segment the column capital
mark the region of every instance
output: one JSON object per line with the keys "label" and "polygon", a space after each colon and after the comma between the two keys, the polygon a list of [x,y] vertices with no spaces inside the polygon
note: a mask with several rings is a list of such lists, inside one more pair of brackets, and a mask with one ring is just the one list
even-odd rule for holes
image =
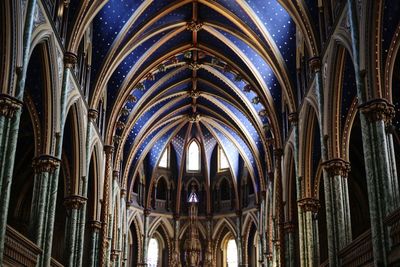
{"label": "column capital", "polygon": [[88,112],[88,116],[89,120],[93,122],[97,120],[98,116],[98,111],[95,109],[89,109]]}
{"label": "column capital", "polygon": [[298,124],[298,114],[295,112],[288,114],[288,120],[292,127],[293,126],[297,126]]}
{"label": "column capital", "polygon": [[146,208],[146,209],[143,210],[143,213],[145,217],[148,217],[150,215],[151,211],[151,210]]}
{"label": "column capital", "polygon": [[84,197],[79,195],[71,195],[65,198],[64,199],[64,207],[65,205],[67,209],[79,209],[86,203],[87,199],[87,198]]}
{"label": "column capital", "polygon": [[173,216],[174,220],[177,221],[180,219],[180,214],[178,213],[174,213]]}
{"label": "column capital", "polygon": [[383,120],[386,123],[391,123],[391,121],[395,115],[395,112],[394,105],[390,103],[386,99],[378,98],[379,99],[374,99],[369,101],[362,104],[358,107],[361,112],[366,115],[367,119],[372,122]]}
{"label": "column capital", "polygon": [[33,159],[32,166],[34,170],[35,173],[39,173],[48,172],[54,171],[60,164],[60,159],[57,158],[50,155],[41,155]]}
{"label": "column capital", "polygon": [[338,158],[334,158],[326,161],[323,164],[323,166],[328,173],[329,176],[337,176],[339,175],[343,177],[347,177],[350,170],[351,169],[350,164],[350,163],[342,159]]}
{"label": "column capital", "polygon": [[276,157],[282,157],[284,152],[283,153],[283,149],[281,148],[277,148],[273,150],[275,158]]}
{"label": "column capital", "polygon": [[118,181],[119,176],[120,172],[119,170],[113,170],[113,179]]}
{"label": "column capital", "polygon": [[315,57],[310,58],[308,62],[310,68],[313,73],[320,71],[321,67],[321,60],[319,56],[315,56]]}
{"label": "column capital", "polygon": [[300,207],[303,211],[310,211],[314,213],[318,213],[318,211],[320,207],[319,200],[314,198],[305,198],[298,200],[298,203]]}
{"label": "column capital", "polygon": [[0,116],[4,116],[5,117],[10,118],[14,117],[15,113],[21,108],[22,108],[23,102],[12,96],[5,94],[0,94]]}
{"label": "column capital", "polygon": [[104,145],[104,150],[107,155],[108,153],[108,155],[113,153],[114,151],[114,146],[110,145]]}
{"label": "column capital", "polygon": [[96,220],[91,220],[93,221],[88,221],[87,226],[88,224],[88,227],[92,229],[94,231],[100,231],[101,227],[102,229],[102,224],[101,222]]}
{"label": "column capital", "polygon": [[74,68],[77,63],[77,55],[75,53],[66,51],[64,54],[64,66],[67,68]]}
{"label": "column capital", "polygon": [[112,249],[111,252],[111,258],[114,262],[120,255],[120,253],[123,251],[116,249]]}
{"label": "column capital", "polygon": [[296,228],[295,224],[291,221],[288,221],[283,224],[283,229],[285,233],[291,233],[295,232],[295,228]]}

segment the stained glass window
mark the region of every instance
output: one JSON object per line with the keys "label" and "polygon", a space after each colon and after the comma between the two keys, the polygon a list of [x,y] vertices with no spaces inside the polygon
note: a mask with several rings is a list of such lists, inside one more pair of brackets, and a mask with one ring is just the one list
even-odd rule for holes
{"label": "stained glass window", "polygon": [[196,141],[192,141],[189,146],[187,156],[187,170],[192,172],[196,172],[200,171],[200,149],[198,144]]}
{"label": "stained glass window", "polygon": [[227,263],[228,267],[238,267],[238,254],[237,247],[236,243],[234,239],[232,239],[228,241],[227,248]]}

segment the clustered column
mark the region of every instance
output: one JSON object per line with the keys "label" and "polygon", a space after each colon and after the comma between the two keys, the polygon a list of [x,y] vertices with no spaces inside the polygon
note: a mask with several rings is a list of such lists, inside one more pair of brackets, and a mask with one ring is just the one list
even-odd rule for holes
{"label": "clustered column", "polygon": [[302,225],[303,250],[302,248],[301,254],[302,266],[317,266],[319,263],[319,251],[318,228],[318,222],[317,218],[318,212],[320,206],[318,200],[314,198],[304,198],[298,201],[300,209],[300,222],[298,223]]}

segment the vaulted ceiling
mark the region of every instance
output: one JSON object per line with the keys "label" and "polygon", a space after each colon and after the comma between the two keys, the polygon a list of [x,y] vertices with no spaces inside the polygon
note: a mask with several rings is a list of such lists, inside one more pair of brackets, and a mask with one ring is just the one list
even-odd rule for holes
{"label": "vaulted ceiling", "polygon": [[[296,43],[296,30],[295,21],[299,21],[300,13],[286,11],[293,10],[295,5],[291,1],[241,0],[175,0],[111,0],[102,6],[93,21],[93,41],[91,97],[91,106],[97,107],[104,102],[107,116],[106,137],[118,144],[115,155],[116,163],[121,159],[124,179],[132,179],[141,164],[145,162],[147,177],[151,177],[165,147],[172,143],[180,170],[185,160],[185,147],[193,137],[201,142],[206,162],[210,163],[212,150],[219,143],[228,157],[233,177],[238,180],[240,162],[244,162],[250,173],[256,189],[263,188],[272,165],[272,150],[282,145],[281,125],[283,112],[295,111]],[[312,28],[309,20],[300,22],[302,28]],[[303,2],[303,11],[307,18],[313,9],[308,10]],[[311,40],[310,50],[315,50]],[[208,163],[208,178],[210,168]]]}

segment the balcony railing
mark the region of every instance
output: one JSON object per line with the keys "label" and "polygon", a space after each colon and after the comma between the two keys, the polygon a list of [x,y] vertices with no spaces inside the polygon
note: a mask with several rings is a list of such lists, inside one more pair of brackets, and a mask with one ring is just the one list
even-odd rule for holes
{"label": "balcony railing", "polygon": [[6,232],[5,242],[4,259],[3,263],[5,267],[18,266],[23,266],[32,267],[36,266],[37,261],[39,256],[43,251],[35,244],[17,231],[11,227],[7,225]]}
{"label": "balcony railing", "polygon": [[[372,231],[368,230],[354,240],[339,253],[339,255],[341,262],[341,266],[373,266],[373,251],[371,237],[371,232]],[[400,209],[398,209],[385,218],[384,223],[386,227],[388,235],[390,239],[389,245],[389,251],[388,260],[389,264],[398,264],[400,261]]]}
{"label": "balcony railing", "polygon": [[[39,256],[43,252],[40,248],[30,240],[10,226],[8,224],[6,230],[5,244],[4,257],[4,261],[2,266],[7,267],[23,266],[30,267],[35,267],[37,263]],[[50,267],[63,267],[63,265],[54,259],[51,259]]]}
{"label": "balcony railing", "polygon": [[370,229],[355,239],[341,251],[340,250],[339,257],[341,262],[341,266],[347,266],[351,267],[362,266],[373,266],[373,253],[371,239],[371,234]]}

